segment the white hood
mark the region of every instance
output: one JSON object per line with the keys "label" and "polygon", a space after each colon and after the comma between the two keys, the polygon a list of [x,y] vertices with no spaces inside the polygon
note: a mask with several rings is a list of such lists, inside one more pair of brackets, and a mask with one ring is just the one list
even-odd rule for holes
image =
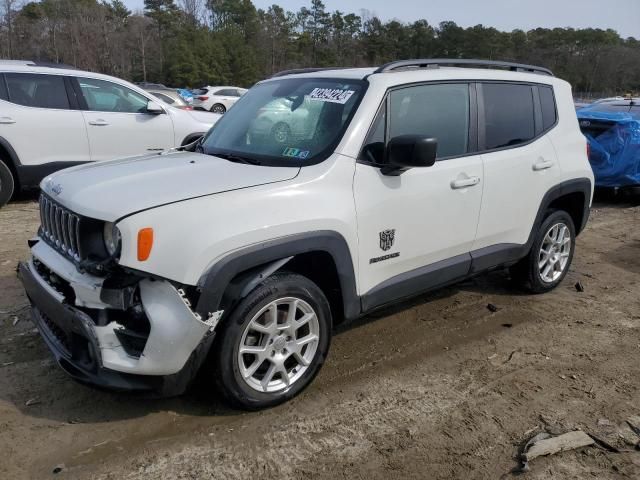
{"label": "white hood", "polygon": [[236,163],[216,157],[197,153],[178,152],[167,154],[158,154],[87,164],[63,170],[45,178],[41,184],[41,189],[52,198],[76,213],[89,217],[107,221],[114,221],[135,212],[187,199],[260,185],[289,180],[297,176],[300,168],[258,166]]}

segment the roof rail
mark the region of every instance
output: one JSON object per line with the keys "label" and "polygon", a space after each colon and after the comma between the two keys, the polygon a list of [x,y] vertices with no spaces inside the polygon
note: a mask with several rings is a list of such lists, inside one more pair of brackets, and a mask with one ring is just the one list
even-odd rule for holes
{"label": "roof rail", "polygon": [[381,66],[373,73],[385,73],[404,68],[437,68],[442,65],[455,66],[469,66],[490,67],[507,68],[511,71],[521,71],[535,73],[539,73],[553,76],[553,72],[547,68],[523,64],[508,62],[488,60],[470,59],[434,59],[417,59],[394,61]]}
{"label": "roof rail", "polygon": [[0,65],[35,65],[35,62],[28,60],[18,60],[4,59],[0,59]]}
{"label": "roof rail", "polygon": [[320,71],[332,70],[336,70],[348,68],[349,67],[322,67],[318,68],[302,68],[286,70],[275,73],[269,78],[274,78],[283,76],[288,75],[292,75],[308,73],[312,73]]}
{"label": "roof rail", "polygon": [[51,68],[70,69],[75,70],[79,69],[77,67],[70,65],[62,63],[58,63],[45,61],[34,61],[33,64],[35,66]]}
{"label": "roof rail", "polygon": [[77,68],[73,66],[61,63],[50,62],[46,61],[32,60],[18,60],[0,59],[0,65],[5,65],[28,66],[35,66],[52,68],[71,69],[77,70]]}

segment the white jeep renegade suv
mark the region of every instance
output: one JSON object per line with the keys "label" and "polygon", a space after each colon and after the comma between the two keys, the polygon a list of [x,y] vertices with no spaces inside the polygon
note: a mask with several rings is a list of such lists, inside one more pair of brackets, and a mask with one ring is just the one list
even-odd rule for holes
{"label": "white jeep renegade suv", "polygon": [[[587,223],[594,181],[573,106],[570,86],[543,68],[494,62],[447,60],[398,61],[379,68],[288,71],[257,84],[195,145],[194,150],[79,166],[43,179],[40,205],[42,224],[31,244],[33,258],[18,269],[33,309],[33,318],[61,367],[77,380],[117,389],[152,389],[168,395],[183,392],[207,358],[207,376],[233,404],[252,410],[289,400],[311,382],[328,355],[332,326],[400,300],[499,267],[510,267],[513,278],[537,293],[554,289],[568,272],[577,236]],[[273,101],[288,104],[297,123],[287,141],[254,124]]]}
{"label": "white jeep renegade suv", "polygon": [[58,66],[48,67],[25,61],[0,61],[0,207],[9,201],[14,190],[36,187],[44,177],[60,169],[86,162],[119,158],[177,147],[196,140],[204,134],[220,116],[201,112],[189,112],[166,105],[151,94],[125,81],[112,77]]}

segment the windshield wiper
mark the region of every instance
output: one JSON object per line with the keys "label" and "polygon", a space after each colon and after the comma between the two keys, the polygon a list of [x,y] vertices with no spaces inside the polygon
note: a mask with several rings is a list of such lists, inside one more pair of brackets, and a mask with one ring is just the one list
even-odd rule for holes
{"label": "windshield wiper", "polygon": [[219,157],[233,162],[254,165],[262,165],[259,161],[251,158],[230,153],[211,153],[207,152],[208,155]]}

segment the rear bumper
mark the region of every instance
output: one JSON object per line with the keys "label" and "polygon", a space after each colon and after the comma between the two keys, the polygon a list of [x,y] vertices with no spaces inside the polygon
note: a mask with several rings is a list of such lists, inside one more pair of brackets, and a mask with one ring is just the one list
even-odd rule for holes
{"label": "rear bumper", "polygon": [[112,353],[113,349],[109,346],[101,345],[100,330],[107,327],[97,327],[91,317],[81,310],[66,303],[63,296],[44,281],[35,268],[32,262],[19,264],[18,275],[23,284],[32,307],[33,320],[56,361],[65,372],[78,381],[99,387],[124,391],[151,391],[162,396],[178,395],[184,392],[196,374],[205,358],[214,337],[213,331],[201,336],[199,341],[191,351],[183,365],[177,372],[167,375],[148,375],[119,371],[106,367],[103,352]]}

